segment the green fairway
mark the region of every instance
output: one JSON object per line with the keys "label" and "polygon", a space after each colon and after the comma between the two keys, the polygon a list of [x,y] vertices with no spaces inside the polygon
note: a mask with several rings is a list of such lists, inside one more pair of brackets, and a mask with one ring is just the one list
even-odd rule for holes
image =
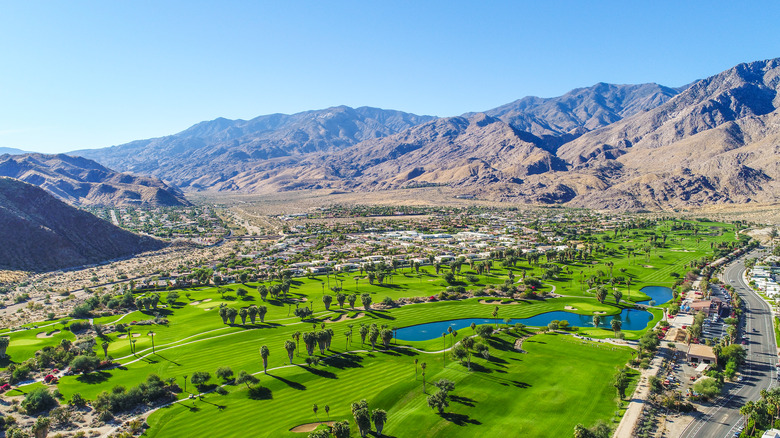
{"label": "green fairway", "polygon": [[[387,409],[389,420],[384,432],[388,436],[471,436],[478,434],[502,436],[510,423],[513,435],[533,437],[568,436],[578,422],[589,424],[598,419],[609,421],[615,410],[615,392],[609,383],[617,367],[625,364],[631,355],[628,349],[581,341],[562,335],[537,335],[524,341],[523,348],[529,353],[523,354],[511,349],[515,337],[503,334],[491,342],[493,357],[489,360],[473,358],[473,372],[449,360],[444,367],[441,356],[399,351],[354,354],[333,364],[312,370],[300,366],[270,371],[271,376],[258,375],[267,391],[262,399],[253,399],[244,386],[231,387],[228,396],[208,395],[201,401],[187,401],[154,413],[148,421],[151,427],[147,435],[151,437],[193,434],[203,430],[219,430],[220,436],[245,436],[248,427],[254,436],[302,436],[288,431],[295,426],[317,420],[310,407],[314,403],[330,406],[330,420],[350,419],[349,404],[366,397],[370,407]],[[455,382],[452,400],[443,417],[427,406],[420,375],[415,379],[413,362],[415,358],[428,362],[428,394],[436,391],[430,383],[444,377]],[[326,420],[321,412],[318,420]]]}

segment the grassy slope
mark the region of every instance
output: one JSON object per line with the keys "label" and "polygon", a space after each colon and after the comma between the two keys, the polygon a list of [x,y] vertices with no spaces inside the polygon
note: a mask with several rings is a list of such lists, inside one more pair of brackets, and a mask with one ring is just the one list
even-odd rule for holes
{"label": "grassy slope", "polygon": [[[506,418],[512,418],[512,432],[531,437],[568,435],[577,422],[591,423],[594,418],[609,419],[614,409],[614,389],[608,384],[616,367],[626,362],[631,355],[627,349],[607,347],[590,343],[576,343],[570,338],[557,335],[539,335],[524,342],[528,355],[510,350],[515,338],[504,334],[494,342],[493,360],[474,359],[474,372],[468,373],[464,367],[448,360],[445,368],[439,355],[368,353],[355,355],[355,360],[342,363],[342,368],[330,366],[321,368],[322,378],[301,367],[289,368],[272,372],[276,378],[261,376],[261,383],[269,389],[272,399],[252,400],[244,387],[234,387],[228,396],[209,395],[202,401],[186,401],[184,405],[163,409],[150,417],[150,437],[191,434],[206,430],[220,430],[220,436],[243,436],[250,424],[254,436],[302,436],[285,431],[299,424],[316,421],[310,405],[317,403],[320,407],[320,419],[324,419],[323,406],[327,403],[331,408],[330,419],[350,419],[349,403],[366,397],[371,408],[386,409],[390,418],[384,433],[391,436],[473,436],[478,433],[496,436],[506,433]],[[415,357],[428,362],[428,383],[446,377],[456,383],[455,396],[444,419],[428,408],[422,390],[420,377],[415,381],[412,362]],[[297,383],[288,384],[281,378]],[[435,390],[429,384],[428,393]]]}

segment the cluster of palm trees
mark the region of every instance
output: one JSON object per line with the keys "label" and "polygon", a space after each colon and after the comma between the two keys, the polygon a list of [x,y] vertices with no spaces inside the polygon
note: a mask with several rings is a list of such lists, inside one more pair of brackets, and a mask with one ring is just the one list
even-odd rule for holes
{"label": "cluster of palm trees", "polygon": [[255,324],[258,317],[260,318],[260,322],[264,324],[264,319],[267,313],[267,306],[259,306],[253,305],[239,310],[229,307],[225,303],[221,303],[218,312],[224,324],[230,323],[231,324],[235,324],[236,317],[241,317],[242,325],[246,325],[247,316],[250,320],[251,324]]}
{"label": "cluster of palm trees", "polygon": [[762,389],[760,392],[760,399],[756,401],[748,401],[740,409],[740,414],[745,417],[745,426],[749,427],[748,432],[750,437],[757,430],[761,431],[771,428],[775,425],[775,421],[780,418],[780,387],[776,387],[769,389]]}

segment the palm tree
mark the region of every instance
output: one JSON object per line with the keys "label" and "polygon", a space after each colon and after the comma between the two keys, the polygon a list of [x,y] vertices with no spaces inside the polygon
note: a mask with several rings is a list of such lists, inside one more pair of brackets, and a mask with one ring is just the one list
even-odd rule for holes
{"label": "palm tree", "polygon": [[595,328],[599,328],[598,327],[601,321],[601,317],[598,315],[594,315],[592,319]]}
{"label": "palm tree", "polygon": [[615,299],[617,305],[618,304],[619,306],[620,301],[622,298],[622,292],[619,290],[614,290],[612,294]]}
{"label": "palm tree", "polygon": [[425,382],[425,370],[426,372],[427,364],[424,362],[422,362],[420,366],[421,366],[422,371],[423,385],[423,392],[426,393]]}
{"label": "palm tree", "polygon": [[293,341],[289,340],[286,340],[284,346],[285,350],[287,351],[290,364],[292,364],[293,356],[293,354],[296,350],[296,345]]}
{"label": "palm tree", "polygon": [[621,329],[622,325],[622,321],[616,318],[613,318],[611,322],[611,327],[617,338],[617,334]]}
{"label": "palm tree", "polygon": [[297,331],[292,334],[292,338],[296,341],[296,355],[298,354],[301,335],[302,334],[298,331]]}
{"label": "palm tree", "polygon": [[267,374],[267,366],[268,358],[270,354],[269,348],[265,345],[263,345],[260,350],[260,354],[262,358],[263,362],[264,373]]}
{"label": "palm tree", "polygon": [[497,319],[499,308],[497,305],[494,309],[494,310],[492,313],[493,318],[496,319],[496,328],[498,328],[498,321]]}
{"label": "palm tree", "polygon": [[471,337],[465,337],[461,342],[461,343],[466,350],[466,351],[468,355],[468,369],[470,372],[470,366],[471,350],[473,347],[474,343],[474,339]]}
{"label": "palm tree", "polygon": [[326,415],[328,418],[329,420],[329,413],[330,409],[329,405],[325,405],[324,408],[324,409],[326,413]]}
{"label": "palm tree", "polygon": [[418,359],[416,358],[414,359],[415,371],[415,381],[417,377],[417,371]]}
{"label": "palm tree", "polygon": [[607,289],[603,286],[599,286],[597,289],[596,296],[597,300],[601,303],[603,303],[607,295]]}
{"label": "palm tree", "polygon": [[318,408],[317,404],[313,404],[312,409],[318,421],[318,415],[317,417]]}
{"label": "palm tree", "polygon": [[383,428],[387,419],[387,414],[385,410],[379,409],[375,409],[372,413],[372,419],[374,423],[377,432],[377,436],[381,436]]}

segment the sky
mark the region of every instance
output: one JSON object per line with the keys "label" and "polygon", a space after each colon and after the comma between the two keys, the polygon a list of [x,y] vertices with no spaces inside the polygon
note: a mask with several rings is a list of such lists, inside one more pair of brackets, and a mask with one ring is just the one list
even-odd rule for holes
{"label": "sky", "polygon": [[291,113],[339,105],[370,106],[438,116],[451,116],[489,109],[529,95],[551,97],[597,83],[656,83],[675,87],[715,74],[742,62],[780,57],[780,2],[774,1],[489,1],[210,1],[0,1],[0,146],[49,153],[103,147],[176,133],[200,121],[221,117],[248,119],[269,113]]}

